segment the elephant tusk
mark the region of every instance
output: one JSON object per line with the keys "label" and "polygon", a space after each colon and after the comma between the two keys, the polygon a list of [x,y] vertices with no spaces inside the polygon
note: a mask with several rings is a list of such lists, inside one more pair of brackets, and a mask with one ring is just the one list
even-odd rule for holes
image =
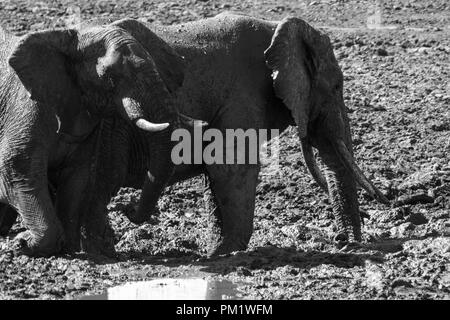
{"label": "elephant tusk", "polygon": [[168,123],[153,123],[144,119],[140,118],[135,122],[136,126],[143,130],[150,132],[156,132],[161,131],[167,128],[170,124]]}
{"label": "elephant tusk", "polygon": [[337,154],[340,158],[343,163],[346,167],[352,174],[356,180],[372,197],[385,204],[389,204],[389,200],[383,195],[381,191],[372,184],[369,180],[362,172],[355,162],[343,140],[338,138],[337,143],[333,143],[333,145]]}
{"label": "elephant tusk", "polygon": [[315,160],[311,144],[307,142],[305,138],[301,138],[301,146],[302,152],[306,166],[308,170],[318,185],[326,192],[328,192],[328,189],[326,180],[317,164],[316,160]]}
{"label": "elephant tusk", "polygon": [[194,119],[190,117],[180,113],[179,116],[180,120],[185,126],[192,127],[196,127],[201,128],[205,127],[209,125],[208,122],[201,120]]}

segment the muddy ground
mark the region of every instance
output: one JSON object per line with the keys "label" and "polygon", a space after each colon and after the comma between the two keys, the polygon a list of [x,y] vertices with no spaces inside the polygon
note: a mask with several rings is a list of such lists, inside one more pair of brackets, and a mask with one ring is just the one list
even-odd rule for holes
{"label": "muddy ground", "polygon": [[[116,234],[118,258],[106,260],[81,254],[36,259],[15,255],[9,250],[8,239],[0,239],[0,299],[69,299],[102,292],[105,288],[130,281],[164,277],[200,276],[237,282],[240,297],[254,299],[450,299],[450,83],[450,26],[448,1],[415,0],[387,1],[381,5],[382,29],[367,29],[367,20],[373,28],[380,21],[371,16],[376,10],[375,1],[228,0],[224,1],[81,1],[61,0],[57,1],[3,0],[0,4],[0,24],[17,34],[52,26],[62,26],[95,16],[140,18],[157,23],[169,24],[209,17],[226,10],[250,14],[268,19],[279,19],[287,15],[301,16],[315,26],[322,27],[330,36],[345,77],[345,98],[352,124],[356,158],[362,169],[392,200],[393,206],[380,205],[360,192],[360,205],[370,216],[364,223],[365,241],[361,249],[338,249],[332,243],[333,219],[327,198],[307,173],[301,159],[300,147],[293,127],[281,136],[281,169],[265,164],[261,174],[256,205],[255,230],[248,250],[209,261],[205,259],[207,216],[204,179],[200,177],[169,188],[160,202],[161,214],[158,221],[140,226],[131,223],[120,213],[138,200],[139,191],[123,190],[110,204],[110,217]],[[10,234],[10,239],[21,227],[18,223]]]}

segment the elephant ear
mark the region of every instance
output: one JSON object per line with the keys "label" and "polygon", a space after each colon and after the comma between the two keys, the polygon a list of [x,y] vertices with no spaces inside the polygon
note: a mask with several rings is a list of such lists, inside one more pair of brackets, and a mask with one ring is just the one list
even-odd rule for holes
{"label": "elephant ear", "polygon": [[26,35],[18,40],[8,60],[9,64],[16,73],[21,82],[30,94],[31,99],[42,105],[50,108],[47,112],[54,112],[58,122],[58,132],[73,137],[81,137],[89,133],[93,126],[93,122],[86,110],[82,107],[80,90],[67,68],[69,64],[69,56],[75,49],[78,42],[76,30],[57,29],[37,32]]}
{"label": "elephant ear", "polygon": [[320,66],[320,54],[329,43],[329,39],[302,20],[297,18],[288,17],[282,20],[276,28],[269,47],[264,51],[267,66],[272,70],[272,76],[275,93],[284,103],[290,110],[293,117],[298,127],[300,138],[304,138],[307,134],[307,129],[311,103],[311,85],[317,73]]}
{"label": "elephant ear", "polygon": [[182,85],[184,78],[184,72],[186,67],[186,63],[183,57],[177,54],[174,49],[142,23],[133,19],[122,19],[111,24],[124,29],[140,43],[147,51],[151,56],[154,61],[160,75],[170,92],[174,92]]}

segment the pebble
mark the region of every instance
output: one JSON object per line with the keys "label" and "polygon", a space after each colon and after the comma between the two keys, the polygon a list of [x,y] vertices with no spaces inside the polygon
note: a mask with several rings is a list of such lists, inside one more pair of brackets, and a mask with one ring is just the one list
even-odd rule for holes
{"label": "pebble", "polygon": [[429,221],[428,220],[422,213],[419,212],[415,212],[417,213],[412,213],[407,220],[415,225],[420,225],[425,224]]}
{"label": "pebble", "polygon": [[393,288],[399,287],[400,286],[411,287],[412,285],[410,280],[405,278],[396,278],[396,279],[392,281],[391,286]]}
{"label": "pebble", "polygon": [[388,53],[386,49],[382,48],[378,48],[376,51],[376,54],[379,56],[388,56]]}
{"label": "pebble", "polygon": [[415,225],[410,222],[406,222],[398,226],[396,226],[390,229],[390,233],[391,237],[396,238],[404,238],[409,236],[415,228]]}
{"label": "pebble", "polygon": [[410,189],[413,190],[421,188],[425,188],[427,185],[431,185],[436,183],[442,175],[442,172],[439,171],[432,167],[427,167],[429,168],[424,168],[412,174],[405,179],[397,188],[399,190],[406,190]]}
{"label": "pebble", "polygon": [[399,207],[399,206],[408,205],[413,205],[419,203],[432,203],[434,202],[434,198],[430,196],[425,192],[420,192],[412,195],[405,195],[401,196],[394,202],[394,206]]}

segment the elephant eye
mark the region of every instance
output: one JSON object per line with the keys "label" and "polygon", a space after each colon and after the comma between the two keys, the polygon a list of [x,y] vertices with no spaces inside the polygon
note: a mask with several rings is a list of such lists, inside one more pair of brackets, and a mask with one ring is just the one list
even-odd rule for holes
{"label": "elephant eye", "polygon": [[111,77],[107,77],[105,80],[105,84],[108,88],[112,88],[111,89],[115,87],[115,83],[113,78]]}
{"label": "elephant eye", "polygon": [[110,69],[106,68],[105,69],[104,68],[100,74],[99,72],[99,77],[101,81],[103,86],[108,89],[111,89],[115,87],[115,83],[114,74]]}

